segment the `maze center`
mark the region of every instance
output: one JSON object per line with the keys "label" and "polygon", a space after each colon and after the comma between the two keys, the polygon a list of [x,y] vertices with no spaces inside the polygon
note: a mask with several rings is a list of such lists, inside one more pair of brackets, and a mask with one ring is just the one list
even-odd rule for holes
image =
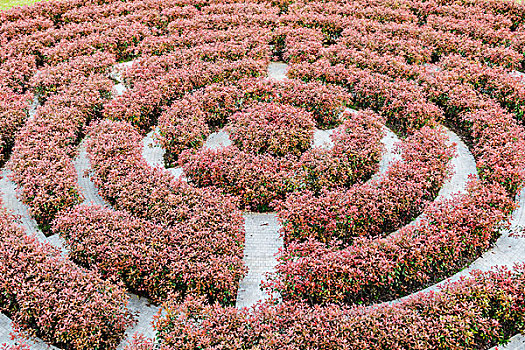
{"label": "maze center", "polygon": [[486,0],[431,0],[312,2],[235,2],[186,0],[106,1],[67,0],[44,2],[0,12],[0,301],[0,349],[49,349],[525,349],[525,227],[524,198],[525,6],[519,2]]}

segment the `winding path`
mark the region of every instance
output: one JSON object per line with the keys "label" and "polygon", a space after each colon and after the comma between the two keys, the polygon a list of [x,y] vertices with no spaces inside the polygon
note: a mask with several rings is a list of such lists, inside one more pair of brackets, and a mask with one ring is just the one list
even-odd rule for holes
{"label": "winding path", "polygon": [[[135,333],[141,333],[148,337],[152,338],[156,335],[152,325],[153,317],[161,308],[151,304],[147,298],[141,298],[129,292],[130,299],[127,305],[129,310],[137,315],[138,322],[133,326],[127,329],[124,340],[117,349],[123,349],[126,343],[130,341]],[[85,140],[80,143],[78,155],[74,162],[76,171],[78,176],[78,183],[84,198],[83,204],[94,205],[98,205],[109,208],[111,206],[99,195],[96,187],[89,176],[91,169],[90,164],[84,144]]]}
{"label": "winding path", "polygon": [[[275,213],[259,213],[247,212],[243,214],[245,221],[245,237],[244,260],[249,272],[239,284],[236,307],[250,307],[259,301],[270,297],[261,288],[261,282],[265,280],[267,274],[273,272],[277,263],[276,255],[284,243],[280,234],[281,226]],[[165,167],[163,158],[165,152],[154,140],[154,130],[144,137],[142,155],[151,167]],[[385,135],[382,140],[385,150],[380,163],[380,173],[384,173],[395,160],[400,159],[400,155],[395,150],[394,146],[399,140],[391,130],[385,127],[384,131]],[[215,149],[231,145],[232,143],[227,132],[222,129],[211,134],[206,140],[203,147]],[[333,143],[330,137],[335,129],[325,130],[315,129],[314,135],[313,146],[331,148]],[[287,65],[283,63],[273,62],[268,67],[268,79],[282,80],[286,79]],[[182,176],[182,168],[166,169],[176,176]],[[353,110],[347,109],[347,111],[358,112]]]}
{"label": "winding path", "polygon": [[[274,213],[247,213],[243,214],[245,220],[246,238],[244,254],[244,260],[249,269],[247,276],[241,281],[237,299],[237,307],[251,307],[259,300],[269,297],[260,288],[260,284],[268,272],[272,272],[276,263],[275,255],[283,243],[279,233],[280,227],[277,217]],[[525,188],[520,191],[517,197],[519,208],[513,212],[511,229],[504,232],[497,241],[494,247],[485,253],[467,268],[443,281],[424,290],[393,302],[412,297],[422,292],[435,291],[448,281],[455,281],[469,274],[474,269],[487,271],[497,266],[511,266],[516,263],[525,262],[525,237],[511,237],[511,233],[525,227]],[[42,234],[33,218],[29,214],[29,208],[16,197],[16,185],[9,179],[10,171],[0,168],[0,191],[5,207],[13,212],[18,218],[18,223],[30,234],[34,234],[40,241],[52,244],[66,254],[63,242],[57,235],[46,237]],[[456,134],[447,129],[449,140],[457,145],[457,154],[452,161],[454,173],[441,188],[436,200],[450,198],[453,193],[465,192],[468,176],[477,176],[474,158],[466,146]],[[147,299],[130,294],[129,309],[138,315],[138,323],[126,331],[126,337],[118,348],[122,349],[136,331],[153,338],[155,334],[151,322],[154,315],[159,311],[159,307],[150,305]],[[74,161],[79,183],[86,203],[110,207],[100,196],[95,186],[89,177],[90,166],[83,142],[79,145],[79,155]],[[385,173],[389,166],[400,157],[394,146],[399,140],[391,130],[384,128],[385,135],[382,141],[385,147],[385,151],[380,162],[379,171],[375,176]],[[155,143],[152,131],[143,141],[143,156],[150,166],[164,167],[164,150]],[[0,343],[15,344],[10,338],[12,323],[7,316],[0,314]],[[227,133],[222,131],[213,134],[206,140],[205,147],[216,148],[231,144]],[[286,79],[287,66],[283,63],[273,62],[268,67],[269,78],[280,80]],[[331,147],[330,131],[315,130],[314,146]],[[525,349],[525,337],[517,334],[508,345],[492,348],[512,350]],[[57,349],[38,340],[28,342],[32,350]],[[115,87],[117,96],[125,90],[119,74],[115,70],[111,77],[120,82]],[[166,169],[176,176],[183,176],[181,168]],[[37,102],[32,105],[30,119],[38,106]],[[410,224],[413,224],[424,217],[423,214]],[[131,62],[122,65],[128,66]]]}
{"label": "winding path", "polygon": [[98,205],[105,207],[110,207],[106,201],[100,196],[97,189],[95,185],[91,180],[90,175],[91,168],[89,160],[87,156],[87,152],[85,146],[85,138],[80,144],[78,150],[78,156],[74,159],[74,164],[78,179],[78,184],[81,190],[81,194],[83,195],[84,199],[84,204]]}
{"label": "winding path", "polygon": [[[29,207],[18,199],[16,191],[16,184],[10,180],[11,171],[5,168],[0,168],[0,195],[2,199],[4,208],[10,211],[17,219],[16,223],[29,235],[34,235],[40,242],[50,244],[60,249],[64,256],[66,252],[63,242],[57,235],[47,237],[39,230],[36,222],[29,213]],[[15,335],[12,321],[4,314],[0,312],[0,345],[4,344],[11,345],[17,345],[22,342],[17,339],[12,339],[11,335]],[[55,347],[47,344],[39,339],[35,339],[27,340],[22,341],[29,346],[31,350],[42,350],[46,349],[59,350]],[[29,119],[33,118],[39,105],[38,97],[36,97],[31,104],[29,111]]]}

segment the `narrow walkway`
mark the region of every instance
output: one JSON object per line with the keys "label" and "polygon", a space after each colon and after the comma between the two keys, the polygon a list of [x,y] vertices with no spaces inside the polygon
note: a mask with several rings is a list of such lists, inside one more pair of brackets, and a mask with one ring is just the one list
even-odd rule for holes
{"label": "narrow walkway", "polygon": [[123,340],[117,348],[117,350],[122,350],[131,342],[135,333],[142,334],[148,338],[155,339],[156,333],[153,328],[153,324],[154,316],[158,314],[160,308],[149,303],[148,299],[139,297],[133,294],[129,293],[130,299],[127,305],[128,309],[133,313],[137,315],[137,323],[126,330]]}
{"label": "narrow walkway", "polygon": [[85,204],[95,205],[99,205],[105,207],[110,207],[106,201],[99,195],[98,190],[95,185],[90,178],[91,174],[90,173],[91,168],[87,153],[85,146],[85,138],[80,144],[78,150],[78,156],[74,159],[74,164],[78,179],[78,184],[81,190],[81,194],[83,195]]}
{"label": "narrow walkway", "polygon": [[401,153],[396,150],[396,146],[401,142],[395,133],[387,127],[383,125],[383,131],[384,135],[381,141],[383,144],[384,149],[379,164],[379,171],[373,175],[371,179],[375,180],[379,178],[383,174],[384,174],[393,163],[401,160]]}
{"label": "narrow walkway", "polygon": [[39,339],[26,340],[26,339],[21,340],[17,339],[11,339],[11,335],[15,334],[12,321],[8,317],[3,314],[0,314],[0,347],[4,344],[10,346],[15,345],[19,345],[23,343],[29,346],[31,350],[60,350],[53,346],[47,344]]}
{"label": "narrow walkway", "polygon": [[525,335],[519,334],[511,338],[509,343],[503,346],[496,346],[490,349],[491,350],[524,350],[525,348]]}
{"label": "narrow walkway", "polygon": [[456,156],[451,161],[453,172],[452,177],[444,183],[437,196],[436,200],[439,200],[451,198],[453,194],[462,193],[466,193],[466,187],[469,177],[479,178],[478,177],[475,158],[474,157],[466,145],[457,134],[446,128],[445,129],[450,143],[456,144]]}
{"label": "narrow walkway", "polygon": [[274,79],[277,80],[284,80],[288,79],[287,74],[289,67],[285,62],[271,62],[268,66],[267,75],[268,73],[268,78]]}
{"label": "narrow walkway", "polygon": [[[140,333],[152,338],[156,335],[152,325],[153,316],[157,314],[160,308],[151,304],[147,298],[141,298],[129,292],[130,299],[127,306],[129,310],[137,315],[138,322],[133,326],[127,329],[124,339],[117,349],[123,349],[126,344],[132,340],[133,334]],[[98,194],[96,186],[92,181],[89,175],[91,170],[91,167],[84,144],[86,144],[84,139],[79,146],[79,153],[74,163],[78,178],[78,183],[81,189],[84,199],[83,204],[98,205],[108,208],[112,207]]]}
{"label": "narrow walkway", "polygon": [[270,296],[260,289],[260,283],[266,279],[266,274],[274,271],[277,261],[275,256],[279,248],[284,245],[279,233],[280,225],[276,214],[270,213],[244,213],[246,235],[245,238],[244,261],[249,270],[245,278],[241,281],[238,289],[236,307],[252,307],[257,301],[266,299]]}
{"label": "narrow walkway", "polygon": [[154,135],[157,130],[157,128],[148,133],[142,142],[143,144],[142,155],[145,160],[149,166],[153,167],[157,167],[164,168],[175,177],[185,180],[182,167],[166,168],[165,164],[164,159],[165,150],[154,140]]}
{"label": "narrow walkway", "polygon": [[[463,141],[453,132],[447,128],[444,128],[449,139],[449,145],[455,144],[456,155],[451,160],[451,168],[452,173],[451,177],[446,180],[439,191],[437,196],[434,200],[434,202],[450,199],[456,194],[466,193],[467,184],[470,177],[478,178],[476,162],[470,151]],[[417,224],[426,217],[424,212],[412,221],[409,225],[415,225]]]}

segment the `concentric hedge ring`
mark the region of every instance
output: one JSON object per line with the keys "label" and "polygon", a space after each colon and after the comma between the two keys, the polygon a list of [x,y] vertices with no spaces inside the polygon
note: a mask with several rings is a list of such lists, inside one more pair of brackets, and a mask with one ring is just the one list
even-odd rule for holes
{"label": "concentric hedge ring", "polygon": [[[160,348],[428,348],[484,348],[507,339],[523,328],[525,272],[522,265],[510,271],[477,274],[438,293],[421,295],[394,305],[368,307],[343,305],[383,301],[401,297],[451,275],[482,254],[499,235],[502,224],[515,207],[511,199],[522,188],[525,135],[522,124],[525,87],[511,72],[524,66],[525,5],[487,0],[453,3],[420,1],[327,3],[237,3],[169,1],[90,2],[70,0],[0,13],[0,84],[3,93],[0,108],[0,163],[6,160],[25,204],[45,235],[57,233],[67,241],[68,257],[22,232],[8,212],[1,211],[0,278],[0,307],[26,331],[60,347],[74,349],[115,348],[132,322],[126,289],[160,302],[168,302],[156,325]],[[374,111],[349,117],[333,141],[338,150],[338,135],[359,135],[355,155],[365,157],[363,174],[355,177],[323,171],[327,151],[309,155],[304,142],[298,155],[313,181],[292,177],[292,185],[275,203],[286,242],[269,288],[280,293],[283,303],[265,302],[251,311],[233,308],[239,281],[246,272],[242,259],[244,239],[242,207],[268,209],[269,201],[255,202],[230,186],[199,188],[158,168],[150,168],[141,155],[141,137],[157,124],[167,163],[183,162],[191,180],[207,186],[202,166],[194,164],[203,151],[195,152],[209,134],[259,105],[289,105],[313,115],[321,129],[337,126],[342,106]],[[440,124],[444,124],[462,136],[476,159],[479,178],[452,200],[431,203],[446,178],[451,152]],[[395,162],[384,175],[364,183],[354,182],[371,176],[377,167],[380,126],[376,114],[403,139],[402,162]],[[111,207],[84,206],[74,162],[84,135],[96,186]],[[271,57],[289,62],[288,81],[278,82],[262,80]],[[111,74],[116,62],[138,60],[120,76]],[[32,92],[42,103],[32,118],[26,117]],[[113,83],[122,78],[127,90],[114,98]],[[404,226],[424,211],[424,217],[416,224]],[[130,348],[153,348],[147,342]],[[231,183],[240,176],[221,177]],[[277,151],[265,144],[262,150]],[[227,169],[219,162],[216,171]]]}

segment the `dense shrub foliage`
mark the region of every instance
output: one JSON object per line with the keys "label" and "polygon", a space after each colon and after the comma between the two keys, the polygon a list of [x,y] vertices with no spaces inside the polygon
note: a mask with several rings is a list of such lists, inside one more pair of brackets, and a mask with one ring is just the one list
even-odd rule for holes
{"label": "dense shrub foliage", "polygon": [[289,299],[303,299],[311,303],[348,302],[357,303],[366,303],[389,300],[415,291],[461,269],[465,263],[478,256],[497,238],[500,228],[498,224],[513,207],[511,200],[507,198],[501,186],[484,187],[479,185],[472,185],[467,195],[456,198],[452,201],[438,202],[425,213],[429,216],[417,225],[407,226],[384,238],[363,238],[354,240],[351,244],[342,248],[336,243],[327,244],[311,239],[301,242],[294,241],[288,244],[286,251],[281,254],[277,272],[278,279],[273,282],[273,286]]}
{"label": "dense shrub foliage", "polygon": [[0,212],[0,232],[1,236],[0,251],[0,309],[8,314],[22,329],[51,343],[64,348],[85,349],[110,349],[118,345],[125,330],[132,322],[132,316],[126,308],[128,298],[123,288],[103,279],[98,273],[79,267],[69,260],[61,256],[59,252],[48,244],[41,244],[35,237],[27,235],[13,223],[13,218],[3,208]]}
{"label": "dense shrub foliage", "polygon": [[23,125],[27,118],[29,106],[29,96],[15,93],[6,86],[0,85],[0,134],[0,164],[4,164],[10,151],[12,148],[16,134]]}
{"label": "dense shrub foliage", "polygon": [[[465,267],[493,244],[515,206],[512,199],[522,187],[525,174],[524,98],[525,4],[496,0],[305,1],[263,1],[239,2],[187,0],[61,0],[0,12],[0,165],[9,167],[21,198],[44,233],[59,233],[66,241],[72,261],[19,230],[10,214],[0,211],[0,289],[0,307],[27,332],[66,349],[115,349],[131,321],[123,286],[158,303],[167,301],[165,313],[155,322],[161,349],[229,348],[258,349],[482,349],[504,341],[524,328],[524,268],[473,275],[434,294],[417,295],[395,305],[355,306],[393,300],[441,280]],[[266,287],[279,293],[283,302],[268,302],[250,310],[233,308],[239,283],[246,272],[242,259],[244,236],[242,210],[276,211],[283,226],[285,245],[278,255],[278,264]],[[440,124],[444,124],[464,138],[476,160],[479,178],[470,182],[466,192],[431,204],[450,172],[449,162],[454,153]],[[79,143],[86,135],[93,180],[111,209],[83,205],[74,161]],[[141,137],[157,126],[157,142],[166,150],[166,165],[183,167],[187,181],[148,165],[141,155]],[[401,159],[377,177],[384,123],[401,137]],[[228,131],[233,145],[217,149],[203,147],[207,137],[218,130]],[[286,80],[276,81],[265,77],[271,60],[285,61],[289,66]],[[316,130],[333,129],[332,147],[311,147]],[[152,349],[153,343],[139,336],[129,349]],[[122,95],[112,88],[117,81],[126,85]]]}
{"label": "dense shrub foliage", "polygon": [[436,196],[446,177],[453,150],[446,142],[446,137],[443,130],[425,128],[406,139],[401,146],[402,160],[396,162],[380,178],[363,184],[359,183],[349,189],[338,189],[330,190],[326,187],[318,194],[311,191],[297,191],[280,204],[279,210],[287,240],[314,238],[324,241],[335,239],[347,240],[357,236],[373,236],[390,233],[418,215],[430,200]]}
{"label": "dense shrub foliage", "polygon": [[313,141],[314,122],[312,114],[291,106],[272,103],[260,103],[232,115],[228,130],[230,134],[230,138],[233,142],[241,151],[245,151],[257,154],[268,153],[275,156],[295,155],[299,155],[308,149]]}
{"label": "dense shrub foliage", "polygon": [[214,232],[212,228],[193,229],[185,225],[180,224],[169,228],[143,219],[134,218],[125,212],[120,212],[92,206],[78,206],[59,218],[53,229],[66,239],[71,258],[82,265],[96,267],[106,277],[120,277],[131,289],[160,303],[170,294],[179,293],[181,297],[188,293],[206,296],[211,302],[218,301],[228,304],[235,297],[239,278],[244,274],[244,266],[238,255],[240,242],[231,243],[227,236],[222,236]]}
{"label": "dense shrub foliage", "polygon": [[[334,305],[312,307],[307,305],[287,302],[279,305],[264,304],[250,312],[246,309],[225,308],[207,304],[198,298],[188,298],[184,303],[168,306],[168,312],[157,320],[156,327],[162,342],[161,349],[225,348],[232,349],[412,349],[482,349],[505,339],[510,335],[523,330],[523,312],[525,307],[523,298],[524,274],[523,265],[512,271],[504,270],[488,273],[477,273],[472,278],[448,285],[442,291],[419,294],[395,305],[384,304],[373,307],[343,307]],[[128,350],[154,349],[149,341],[138,339]]]}
{"label": "dense shrub foliage", "polygon": [[[122,249],[132,249],[134,263],[149,265],[149,258],[157,256],[156,249],[169,250],[173,264],[168,262],[162,264],[157,268],[149,266],[162,276],[146,292],[157,299],[172,289],[185,293],[187,289],[200,291],[211,299],[229,303],[235,300],[239,277],[243,276],[245,268],[242,261],[244,238],[243,219],[234,198],[222,194],[216,190],[195,188],[159,169],[149,167],[141,155],[141,136],[129,123],[104,121],[91,129],[87,147],[94,171],[94,180],[103,196],[114,208],[127,211],[137,217],[151,220],[153,224],[162,225],[154,230],[131,230],[127,235],[117,226],[126,227],[129,220],[124,213],[101,213],[102,217],[115,222],[116,227],[101,232],[97,239],[108,240],[105,235],[118,235],[111,239],[114,247],[122,245]],[[82,217],[85,212],[75,212],[60,220],[57,229],[71,239],[71,244],[89,245],[75,241],[96,237],[91,226],[101,223],[97,216],[80,221],[75,217]],[[140,245],[130,245],[120,239],[129,239],[130,235],[144,238],[154,250],[142,252]],[[95,250],[91,253],[87,251],[79,254],[94,254],[96,260],[109,260]],[[125,266],[126,254],[117,257]],[[139,260],[135,255],[140,252],[145,256]],[[140,220],[130,226],[140,227]],[[188,268],[179,265],[183,262],[189,264]],[[175,245],[180,252],[171,251]],[[148,273],[140,268],[137,273]],[[93,247],[98,249],[97,243],[93,242]],[[127,282],[133,285],[133,277]],[[169,284],[163,287],[160,282]],[[79,256],[80,261],[86,258]],[[154,243],[160,239],[162,243]],[[166,254],[159,255],[167,258]]]}
{"label": "dense shrub foliage", "polygon": [[[341,117],[345,121],[330,135],[334,145],[330,148],[319,146],[313,147],[303,152],[299,151],[293,142],[286,142],[282,138],[289,137],[294,140],[290,126],[281,126],[276,122],[272,128],[277,131],[272,139],[271,132],[265,131],[255,138],[251,132],[258,133],[256,125],[236,129],[230,137],[234,142],[238,138],[247,142],[251,148],[233,145],[215,150],[204,148],[196,152],[188,150],[183,152],[179,161],[191,182],[201,187],[216,186],[231,194],[238,196],[243,206],[255,211],[266,211],[274,208],[276,201],[285,200],[288,194],[305,189],[318,193],[321,189],[340,188],[348,187],[360,180],[366,180],[377,170],[381,152],[381,118],[371,112],[365,113],[346,113]],[[247,119],[248,113],[264,111],[267,106],[259,104],[253,109],[248,109],[240,115],[235,113],[230,129],[235,129],[238,118]],[[285,154],[281,156],[263,151],[272,147],[279,149],[294,149],[299,155]],[[270,104],[271,110],[276,111],[277,105]],[[261,121],[259,130],[264,130]],[[289,111],[298,112],[295,107]],[[258,142],[255,152],[253,145]],[[239,138],[240,134],[247,136]]]}

